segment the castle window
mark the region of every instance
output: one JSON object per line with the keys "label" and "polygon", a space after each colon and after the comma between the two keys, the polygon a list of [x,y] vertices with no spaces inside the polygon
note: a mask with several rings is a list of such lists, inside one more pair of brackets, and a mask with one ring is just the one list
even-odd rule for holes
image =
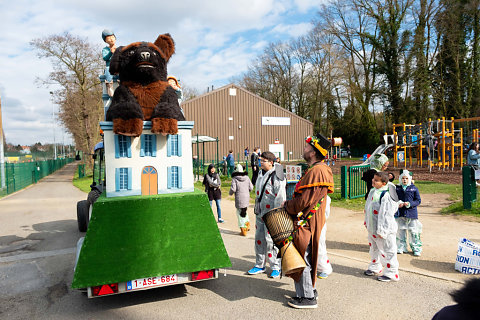
{"label": "castle window", "polygon": [[116,135],[114,136],[115,148],[115,158],[122,158],[126,157],[131,158],[131,137],[127,136],[120,135]]}
{"label": "castle window", "polygon": [[167,167],[167,188],[170,189],[181,189],[182,187],[182,168],[177,166]]}
{"label": "castle window", "polygon": [[168,135],[167,138],[167,155],[168,157],[175,156],[182,156],[182,142],[181,135]]}
{"label": "castle window", "polygon": [[132,188],[132,168],[116,168],[115,171],[115,181],[116,191],[129,190],[133,189]]}
{"label": "castle window", "polygon": [[141,143],[140,156],[143,157],[147,156],[152,157],[156,157],[156,135],[142,135],[141,138]]}

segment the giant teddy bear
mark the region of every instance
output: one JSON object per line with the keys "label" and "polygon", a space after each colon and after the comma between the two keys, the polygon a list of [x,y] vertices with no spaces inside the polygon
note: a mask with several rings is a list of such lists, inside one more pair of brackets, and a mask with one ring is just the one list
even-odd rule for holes
{"label": "giant teddy bear", "polygon": [[136,137],[142,134],[143,120],[152,122],[151,133],[174,134],[178,132],[177,122],[185,120],[178,103],[176,91],[167,83],[167,71],[166,64],[175,51],[174,41],[168,33],[159,36],[154,43],[146,42],[137,42],[117,48],[111,60],[110,67],[110,73],[119,75],[120,85],[115,91],[111,104],[106,115],[106,121],[113,121],[113,131],[117,134]]}

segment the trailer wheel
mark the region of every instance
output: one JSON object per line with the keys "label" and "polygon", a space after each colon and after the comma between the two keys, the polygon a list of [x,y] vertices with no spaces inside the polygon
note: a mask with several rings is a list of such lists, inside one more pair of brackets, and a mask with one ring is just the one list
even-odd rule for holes
{"label": "trailer wheel", "polygon": [[77,214],[78,230],[81,232],[86,232],[87,230],[89,219],[89,208],[90,204],[87,200],[77,201]]}

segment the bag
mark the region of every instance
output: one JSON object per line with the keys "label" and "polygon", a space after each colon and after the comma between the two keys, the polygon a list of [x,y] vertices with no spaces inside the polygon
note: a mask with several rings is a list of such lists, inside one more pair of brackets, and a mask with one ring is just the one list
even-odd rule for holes
{"label": "bag", "polygon": [[473,242],[465,238],[459,240],[458,247],[457,255],[455,263],[455,270],[467,274],[480,274],[480,245]]}

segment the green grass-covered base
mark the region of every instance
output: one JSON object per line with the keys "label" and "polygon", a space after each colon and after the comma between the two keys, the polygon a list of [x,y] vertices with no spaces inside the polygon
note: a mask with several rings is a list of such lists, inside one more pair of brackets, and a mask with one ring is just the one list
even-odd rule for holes
{"label": "green grass-covered base", "polygon": [[100,197],[94,205],[92,215],[73,278],[72,288],[83,288],[102,284],[122,282],[140,278],[230,267],[231,263],[225,248],[205,192],[196,191],[192,193],[169,194],[150,196],[141,196],[110,198]]}

